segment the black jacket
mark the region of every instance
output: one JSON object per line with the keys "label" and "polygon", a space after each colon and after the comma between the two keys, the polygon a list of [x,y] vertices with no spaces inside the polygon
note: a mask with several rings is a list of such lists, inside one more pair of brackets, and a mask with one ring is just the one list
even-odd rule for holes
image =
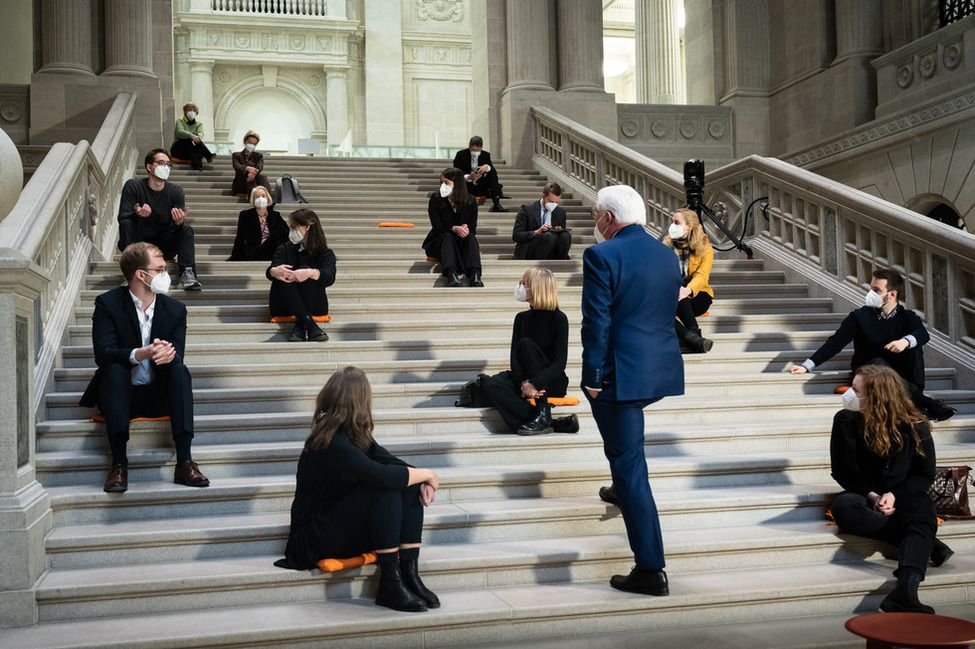
{"label": "black jacket", "polygon": [[266,277],[272,281],[269,298],[271,317],[279,316],[296,315],[292,313],[286,313],[286,300],[282,298],[281,293],[284,283],[272,277],[270,273],[271,268],[284,264],[290,265],[294,270],[306,268],[318,269],[320,277],[316,280],[306,280],[317,284],[321,292],[315,304],[310,306],[311,315],[328,315],[328,302],[325,289],[336,281],[336,259],[332,249],[325,248],[315,259],[305,250],[289,241],[280,245],[275,252],[272,260],[266,271]]}
{"label": "black jacket", "polygon": [[[532,203],[524,204],[520,207],[516,217],[512,233],[512,239],[516,244],[513,256],[514,259],[524,259],[527,253],[528,243],[535,235],[535,231],[541,226],[542,208],[539,200]],[[564,209],[556,206],[551,215],[551,226],[566,229],[566,213]]]}
{"label": "black jacket", "polygon": [[431,224],[431,228],[422,245],[425,250],[436,239],[443,234],[451,231],[452,227],[456,225],[467,225],[470,231],[469,236],[475,236],[477,227],[477,207],[476,200],[469,195],[466,207],[462,206],[456,211],[452,207],[448,198],[443,198],[436,192],[431,195],[428,206],[428,214]]}
{"label": "black jacket", "polygon": [[261,239],[261,228],[256,208],[251,208],[240,212],[238,219],[237,230],[232,252],[228,261],[268,261],[272,259],[274,253],[280,245],[288,241],[289,228],[279,213],[271,208],[267,210],[267,224],[269,232],[269,238],[262,244]]}

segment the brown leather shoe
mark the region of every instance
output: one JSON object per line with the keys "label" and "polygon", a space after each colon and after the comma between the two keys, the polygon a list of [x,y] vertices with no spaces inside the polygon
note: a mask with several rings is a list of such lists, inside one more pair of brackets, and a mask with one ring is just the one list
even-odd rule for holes
{"label": "brown leather shoe", "polygon": [[198,465],[192,461],[188,461],[175,466],[174,483],[195,487],[205,487],[209,486],[210,482],[199,470]]}
{"label": "brown leather shoe", "polygon": [[119,464],[111,467],[104,484],[104,491],[110,493],[119,493],[127,491],[127,466]]}

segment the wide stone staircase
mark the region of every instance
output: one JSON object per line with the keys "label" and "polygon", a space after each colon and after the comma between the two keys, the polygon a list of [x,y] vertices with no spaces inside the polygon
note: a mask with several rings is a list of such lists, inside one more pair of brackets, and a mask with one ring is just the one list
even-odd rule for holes
{"label": "wide stone staircase", "polygon": [[[509,434],[494,410],[453,408],[459,386],[474,375],[506,369],[512,317],[522,308],[511,293],[528,262],[511,260],[510,230],[518,204],[538,199],[545,178],[530,169],[499,168],[512,212],[478,214],[486,288],[447,288],[419,246],[428,229],[425,205],[448,161],[272,158],[266,164],[270,178],[292,172],[321,220],[337,259],[338,279],[329,292],[332,320],[327,343],[287,343],[288,328],[268,323],[266,263],[227,263],[239,210],[246,207],[228,193],[233,172],[226,158],[201,173],[177,169],[171,178],[186,190],[189,223],[195,227],[202,293],[173,292],[189,308],[186,359],[193,375],[196,419],[195,458],[212,483],[206,490],[172,484],[173,455],[167,422],[136,422],[132,428],[128,493],[107,495],[101,489],[108,461],[103,429],[77,402],[94,369],[90,321],[95,296],[121,283],[116,262],[92,262],[37,433],[37,475],[52,497],[55,527],[47,539],[48,570],[36,592],[41,623],[34,629],[0,631],[3,647],[372,647],[541,646],[606,646],[609,633],[619,646],[859,647],[841,623],[854,613],[872,612],[891,586],[891,550],[864,539],[839,537],[823,516],[831,495],[839,490],[829,477],[828,436],[850,352],[807,377],[783,374],[788,363],[805,359],[842,320],[828,299],[808,297],[807,285],[786,283],[784,274],[734,253],[718,254],[711,280],[717,298],[702,327],[716,342],[711,354],[684,356],[687,392],[646,409],[647,457],[665,536],[672,596],[660,599],[612,591],[606,580],[632,566],[619,511],[595,497],[609,477],[598,433],[586,405],[559,409],[580,415],[582,432],[523,438]],[[271,565],[283,554],[297,458],[308,431],[314,397],[332,372],[350,363],[365,369],[373,386],[377,440],[414,465],[434,468],[442,478],[436,501],[427,511],[420,572],[444,606],[423,614],[398,613],[373,605],[375,566],[328,574],[282,570]],[[949,521],[938,534],[958,552],[945,567],[930,570],[921,597],[940,612],[975,619],[975,522]],[[593,243],[589,206],[567,192],[563,200],[574,236],[571,261],[546,262],[559,283],[561,304],[570,321],[569,386],[579,385],[581,249]],[[928,390],[960,409],[952,420],[934,425],[939,464],[975,464],[975,393],[953,389],[953,367],[928,367]],[[380,221],[412,221],[416,228],[377,228]]]}

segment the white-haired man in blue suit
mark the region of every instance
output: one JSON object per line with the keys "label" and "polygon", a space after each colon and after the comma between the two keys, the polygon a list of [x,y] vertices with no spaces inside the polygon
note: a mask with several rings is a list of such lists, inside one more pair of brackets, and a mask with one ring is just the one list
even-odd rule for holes
{"label": "white-haired man in blue suit", "polygon": [[649,484],[644,444],[644,408],[666,396],[684,394],[683,364],[673,324],[681,283],[679,265],[672,251],[645,232],[646,203],[633,188],[621,184],[600,189],[594,209],[596,234],[603,241],[583,251],[584,272],[582,302],[583,387],[601,435],[613,480],[613,488],[601,490],[600,496],[619,505],[636,565],[629,575],[615,575],[610,582],[616,589],[659,596],[669,594],[659,517]]}

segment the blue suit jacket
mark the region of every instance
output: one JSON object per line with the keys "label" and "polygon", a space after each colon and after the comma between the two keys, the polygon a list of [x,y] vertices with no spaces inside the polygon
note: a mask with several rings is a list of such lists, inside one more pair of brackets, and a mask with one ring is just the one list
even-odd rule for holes
{"label": "blue suit jacket", "polygon": [[660,398],[684,393],[684,369],[674,326],[681,276],[678,261],[672,250],[653,238],[639,224],[623,227],[611,240],[587,248],[583,253],[584,273],[582,299],[583,387],[602,388],[615,384],[615,400],[620,401]]}

